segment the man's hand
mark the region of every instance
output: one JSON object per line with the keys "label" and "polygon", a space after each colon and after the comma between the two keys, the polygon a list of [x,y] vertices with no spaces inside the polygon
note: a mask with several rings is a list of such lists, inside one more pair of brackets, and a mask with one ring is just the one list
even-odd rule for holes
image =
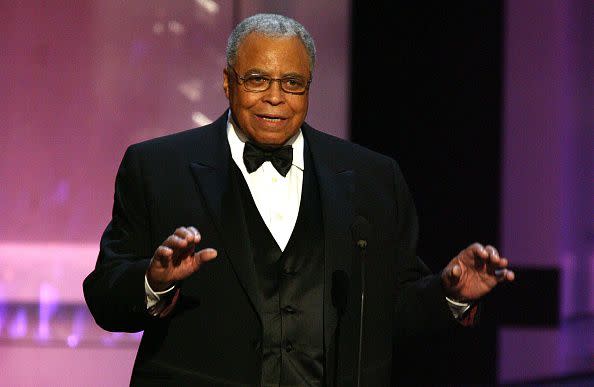
{"label": "man's hand", "polygon": [[178,281],[187,277],[198,270],[203,263],[214,259],[217,255],[217,251],[210,248],[203,249],[194,253],[195,246],[201,241],[201,236],[197,229],[191,226],[189,227],[180,227],[161,244],[156,250],[152,258],[146,274],[149,285],[155,291],[162,291],[168,289]]}
{"label": "man's hand", "polygon": [[485,247],[478,243],[474,243],[462,251],[455,257],[451,260],[441,273],[442,282],[447,296],[455,300],[465,302],[477,300],[488,293],[500,282],[513,281],[515,277],[514,271],[507,269],[508,261],[506,258],[500,257],[498,252],[494,247],[489,245]]}

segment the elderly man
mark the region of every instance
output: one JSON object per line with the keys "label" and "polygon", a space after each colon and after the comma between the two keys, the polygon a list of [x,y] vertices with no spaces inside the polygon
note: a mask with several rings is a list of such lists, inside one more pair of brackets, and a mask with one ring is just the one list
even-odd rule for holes
{"label": "elderly man", "polygon": [[470,325],[476,318],[476,302],[500,282],[513,280],[514,275],[495,248],[476,243],[462,250],[440,273],[433,276],[416,256],[417,221],[413,202],[398,164],[392,159],[315,130],[305,122],[315,60],[315,45],[309,33],[297,22],[281,15],[257,14],[242,21],[229,36],[223,86],[230,108],[210,125],[132,145],[126,151],[117,175],[113,216],[104,233],[95,270],[84,280],[85,299],[98,325],[109,331],[144,332],[133,370],[131,385],[350,385],[389,386],[393,345],[403,338],[428,336],[457,324]]}

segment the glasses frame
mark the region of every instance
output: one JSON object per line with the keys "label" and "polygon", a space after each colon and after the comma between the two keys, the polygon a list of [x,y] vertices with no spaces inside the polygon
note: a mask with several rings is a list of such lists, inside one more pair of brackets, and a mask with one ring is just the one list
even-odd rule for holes
{"label": "glasses frame", "polygon": [[282,81],[288,79],[295,77],[291,77],[275,78],[265,75],[258,75],[263,78],[268,79],[268,85],[265,89],[261,90],[249,90],[245,84],[247,77],[239,75],[236,70],[232,66],[228,65],[228,68],[232,70],[234,78],[236,79],[238,84],[243,85],[244,90],[248,92],[256,93],[260,93],[269,90],[273,82],[278,82],[281,90],[285,93],[296,95],[302,95],[307,92],[312,81],[311,77],[308,79],[305,85],[305,89],[301,92],[288,91],[284,89]]}

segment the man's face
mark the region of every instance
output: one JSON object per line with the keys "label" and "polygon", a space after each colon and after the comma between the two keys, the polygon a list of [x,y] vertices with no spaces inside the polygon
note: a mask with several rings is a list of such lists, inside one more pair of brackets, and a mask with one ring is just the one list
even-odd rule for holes
{"label": "man's face", "polygon": [[[257,143],[264,145],[280,146],[297,133],[306,117],[308,106],[308,89],[302,94],[293,94],[287,93],[282,90],[279,82],[272,81],[269,89],[261,92],[251,92],[246,90],[243,85],[238,83],[233,70],[225,69],[223,86],[234,118],[246,136]],[[311,75],[309,71],[309,57],[303,44],[297,37],[285,38],[270,38],[257,33],[252,33],[246,37],[240,46],[238,52],[237,61],[233,67],[239,76],[244,76],[255,73],[274,78],[281,78],[289,76],[298,76],[305,79],[310,79]]]}

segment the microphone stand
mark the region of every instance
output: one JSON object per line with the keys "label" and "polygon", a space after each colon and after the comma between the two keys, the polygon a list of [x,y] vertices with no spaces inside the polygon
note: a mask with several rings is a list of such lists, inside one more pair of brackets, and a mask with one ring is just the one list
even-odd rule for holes
{"label": "microphone stand", "polygon": [[335,330],[335,334],[334,338],[336,345],[334,361],[334,378],[333,385],[334,387],[338,387],[338,376],[339,364],[340,348],[339,341],[340,335],[340,331],[342,315],[339,315],[338,318],[337,325]]}
{"label": "microphone stand", "polygon": [[360,251],[361,265],[361,295],[360,314],[359,337],[358,355],[357,372],[357,387],[361,387],[361,378],[362,356],[363,328],[363,321],[365,305],[365,292],[366,284],[365,286],[366,272],[365,257],[366,253],[367,241],[363,239],[357,240],[357,245]]}
{"label": "microphone stand", "polygon": [[339,368],[340,346],[340,337],[341,325],[347,302],[349,287],[348,278],[345,272],[341,271],[337,271],[333,273],[332,280],[332,301],[337,310],[337,323],[334,335],[335,348],[334,365],[334,375],[333,386],[338,387],[338,374]]}

